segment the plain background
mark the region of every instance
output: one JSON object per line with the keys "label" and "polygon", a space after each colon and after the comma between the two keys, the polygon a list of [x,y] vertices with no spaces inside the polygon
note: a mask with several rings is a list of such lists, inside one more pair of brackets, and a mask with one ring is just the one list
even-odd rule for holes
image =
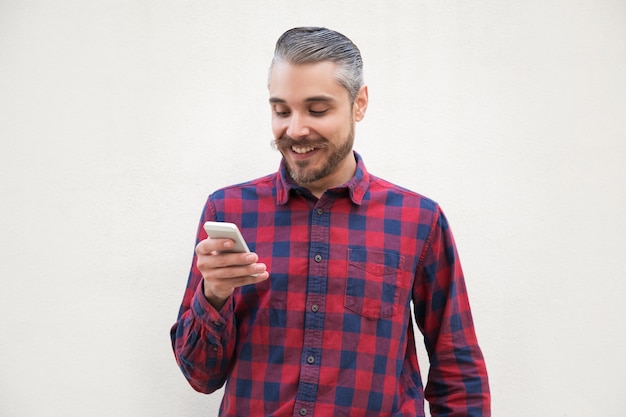
{"label": "plain background", "polygon": [[277,169],[280,155],[271,149],[266,77],[275,40],[285,29],[302,25],[324,25],[348,35],[362,50],[371,99],[366,119],[357,126],[356,147],[373,173],[433,198],[442,205],[452,225],[464,267],[478,334],[490,371],[494,416],[623,417],[626,404],[625,254],[626,244],[626,3],[622,0],[428,1],[302,1],[233,2],[178,0],[0,0],[0,416],[214,416],[222,396],[197,394],[187,384],[174,361],[168,337],[185,287],[199,214],[208,193],[218,187],[264,175]]}

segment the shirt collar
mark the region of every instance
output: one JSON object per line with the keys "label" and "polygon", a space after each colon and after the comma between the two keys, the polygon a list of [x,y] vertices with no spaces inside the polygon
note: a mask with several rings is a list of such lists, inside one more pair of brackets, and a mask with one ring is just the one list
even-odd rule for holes
{"label": "shirt collar", "polygon": [[[369,187],[370,179],[370,175],[366,168],[361,156],[355,151],[353,151],[357,164],[355,175],[346,183],[332,189],[338,191],[348,189],[350,197],[354,204],[361,205],[363,198]],[[280,164],[277,177],[277,204],[282,205],[287,203],[292,192],[297,192],[303,188],[295,183],[287,171],[285,163],[283,158]]]}

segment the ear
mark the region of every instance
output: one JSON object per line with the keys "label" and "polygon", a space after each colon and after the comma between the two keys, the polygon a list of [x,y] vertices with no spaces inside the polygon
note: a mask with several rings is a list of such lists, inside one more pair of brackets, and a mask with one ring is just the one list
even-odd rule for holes
{"label": "ear", "polygon": [[360,89],[355,98],[353,108],[353,114],[355,121],[359,122],[364,118],[368,103],[368,89],[366,85],[363,85]]}

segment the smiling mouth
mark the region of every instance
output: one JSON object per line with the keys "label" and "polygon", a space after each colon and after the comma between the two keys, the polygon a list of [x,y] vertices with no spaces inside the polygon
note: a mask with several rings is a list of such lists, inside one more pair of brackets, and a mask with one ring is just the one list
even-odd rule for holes
{"label": "smiling mouth", "polygon": [[298,154],[305,154],[313,151],[317,148],[310,146],[303,147],[301,146],[292,146],[291,149],[294,152]]}

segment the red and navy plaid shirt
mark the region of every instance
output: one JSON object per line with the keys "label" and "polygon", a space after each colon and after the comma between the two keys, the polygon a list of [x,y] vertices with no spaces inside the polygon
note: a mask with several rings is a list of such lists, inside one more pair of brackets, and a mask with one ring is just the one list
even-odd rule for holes
{"label": "red and navy plaid shirt", "polygon": [[[424,416],[424,395],[429,402],[433,416],[490,416],[490,397],[485,363],[476,339],[466,288],[454,240],[442,211],[434,201],[370,175],[356,152],[358,166],[355,176],[343,186],[331,189],[318,199],[290,179],[283,164],[277,173],[240,185],[222,189],[209,196],[198,229],[197,241],[207,238],[201,226],[207,219],[237,223],[249,246],[267,266],[271,276],[264,282],[239,288],[220,311],[215,311],[203,296],[202,279],[194,258],[178,319],[170,332],[177,362],[193,388],[209,394],[226,383],[220,416]],[[424,391],[417,358],[411,304],[431,362],[427,385]]]}

